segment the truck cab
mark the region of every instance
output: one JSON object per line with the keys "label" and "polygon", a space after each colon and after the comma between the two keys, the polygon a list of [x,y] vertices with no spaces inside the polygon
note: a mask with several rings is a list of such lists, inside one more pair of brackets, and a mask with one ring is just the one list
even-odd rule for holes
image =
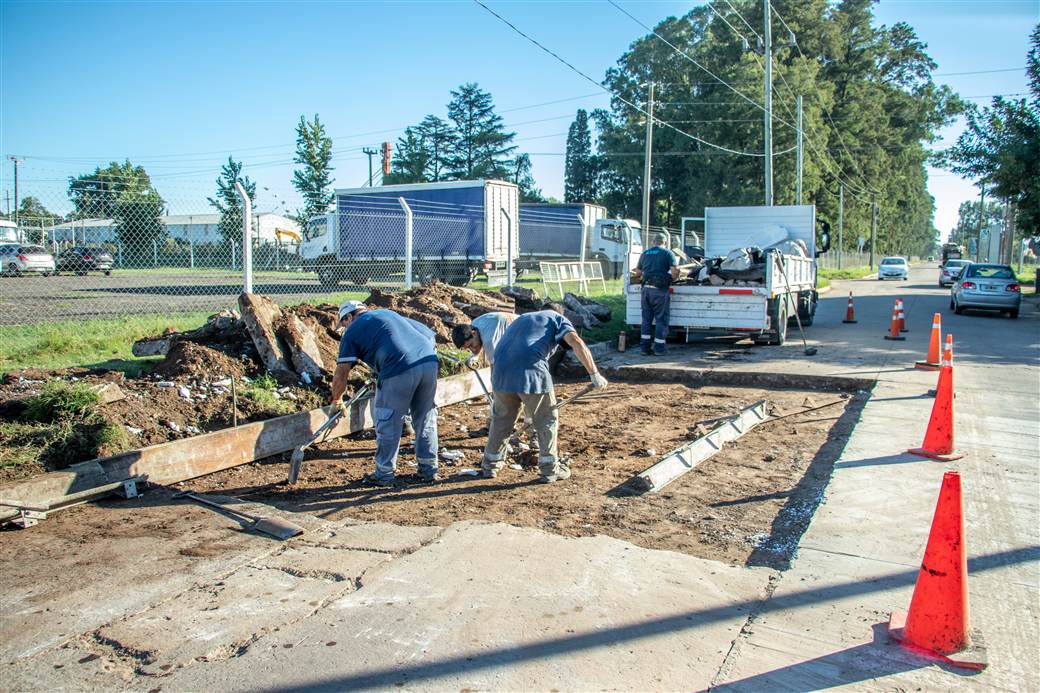
{"label": "truck cab", "polygon": [[590,229],[587,247],[587,261],[599,261],[603,268],[604,278],[615,279],[622,276],[630,253],[642,254],[643,242],[640,223],[634,220],[614,219],[599,219]]}

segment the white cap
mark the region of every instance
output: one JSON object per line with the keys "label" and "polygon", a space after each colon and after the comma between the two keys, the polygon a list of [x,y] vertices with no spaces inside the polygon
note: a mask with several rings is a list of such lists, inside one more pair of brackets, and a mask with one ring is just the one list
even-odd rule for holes
{"label": "white cap", "polygon": [[366,308],[365,304],[356,300],[349,300],[342,303],[339,308],[339,320],[342,321],[347,316],[357,311],[357,310]]}

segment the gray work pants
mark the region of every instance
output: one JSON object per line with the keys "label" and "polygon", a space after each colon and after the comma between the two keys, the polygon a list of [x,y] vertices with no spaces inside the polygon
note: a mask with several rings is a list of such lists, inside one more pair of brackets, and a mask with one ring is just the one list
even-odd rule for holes
{"label": "gray work pants", "polygon": [[436,408],[434,401],[437,381],[438,363],[423,363],[397,375],[379,381],[374,402],[376,425],[377,448],[375,462],[375,477],[382,482],[394,480],[402,430],[402,420],[410,411],[416,433],[415,452],[420,475],[431,478],[437,471],[438,438]]}
{"label": "gray work pants", "polygon": [[535,434],[539,445],[539,470],[543,477],[557,473],[558,457],[557,441],[558,423],[557,413],[553,409],[556,403],[554,392],[528,394],[495,391],[487,445],[481,467],[486,471],[501,469],[505,463],[506,444],[512,434],[522,405],[527,416],[531,417]]}

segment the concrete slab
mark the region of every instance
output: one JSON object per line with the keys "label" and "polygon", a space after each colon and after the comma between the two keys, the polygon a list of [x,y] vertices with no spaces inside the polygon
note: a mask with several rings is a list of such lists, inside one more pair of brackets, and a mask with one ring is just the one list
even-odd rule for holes
{"label": "concrete slab", "polygon": [[316,543],[317,545],[341,549],[356,549],[381,552],[398,555],[415,551],[439,536],[444,528],[424,526],[400,526],[377,522],[356,523],[350,519],[337,524],[324,535],[313,535],[304,539],[304,543]]}
{"label": "concrete slab", "polygon": [[606,537],[571,539],[504,525],[467,522],[453,525],[438,539],[421,550],[370,571],[361,590],[343,596],[312,617],[271,634],[245,653],[216,667],[196,666],[174,672],[165,690],[335,690],[377,688],[532,690],[563,689],[694,689],[707,687],[751,609],[764,595],[771,570],[737,568],[674,553],[646,550]]}

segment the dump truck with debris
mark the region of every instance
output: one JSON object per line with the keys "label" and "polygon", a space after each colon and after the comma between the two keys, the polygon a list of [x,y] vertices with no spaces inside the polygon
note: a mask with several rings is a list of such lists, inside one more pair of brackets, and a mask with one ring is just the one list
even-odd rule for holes
{"label": "dump truck with debris", "polygon": [[[794,323],[796,310],[803,326],[812,324],[818,300],[816,288],[817,270],[816,257],[830,248],[829,224],[817,219],[813,205],[790,206],[712,207],[704,211],[704,257],[682,265],[679,280],[671,286],[670,336],[688,341],[709,334],[747,334],[758,344],[782,345],[786,340],[788,321]],[[641,285],[630,280],[626,274],[626,322],[637,328],[641,325]],[[635,268],[640,254],[634,251],[629,254],[628,268]],[[815,240],[818,220],[821,227],[819,248]]]}
{"label": "dump truck with debris", "polygon": [[374,282],[401,282],[410,269],[414,283],[436,278],[453,285],[467,285],[479,272],[505,272],[510,253],[515,261],[519,251],[519,193],[516,184],[494,180],[474,180],[385,186],[335,190],[335,211],[312,218],[306,226],[300,250],[305,270],[316,272],[323,286],[335,286],[342,281],[359,286]]}
{"label": "dump truck with debris", "polygon": [[539,262],[587,261],[600,263],[605,278],[616,278],[622,275],[627,256],[631,248],[642,250],[641,230],[638,221],[607,218],[607,209],[600,205],[589,203],[521,203],[519,233],[520,249],[519,272],[539,270]]}

